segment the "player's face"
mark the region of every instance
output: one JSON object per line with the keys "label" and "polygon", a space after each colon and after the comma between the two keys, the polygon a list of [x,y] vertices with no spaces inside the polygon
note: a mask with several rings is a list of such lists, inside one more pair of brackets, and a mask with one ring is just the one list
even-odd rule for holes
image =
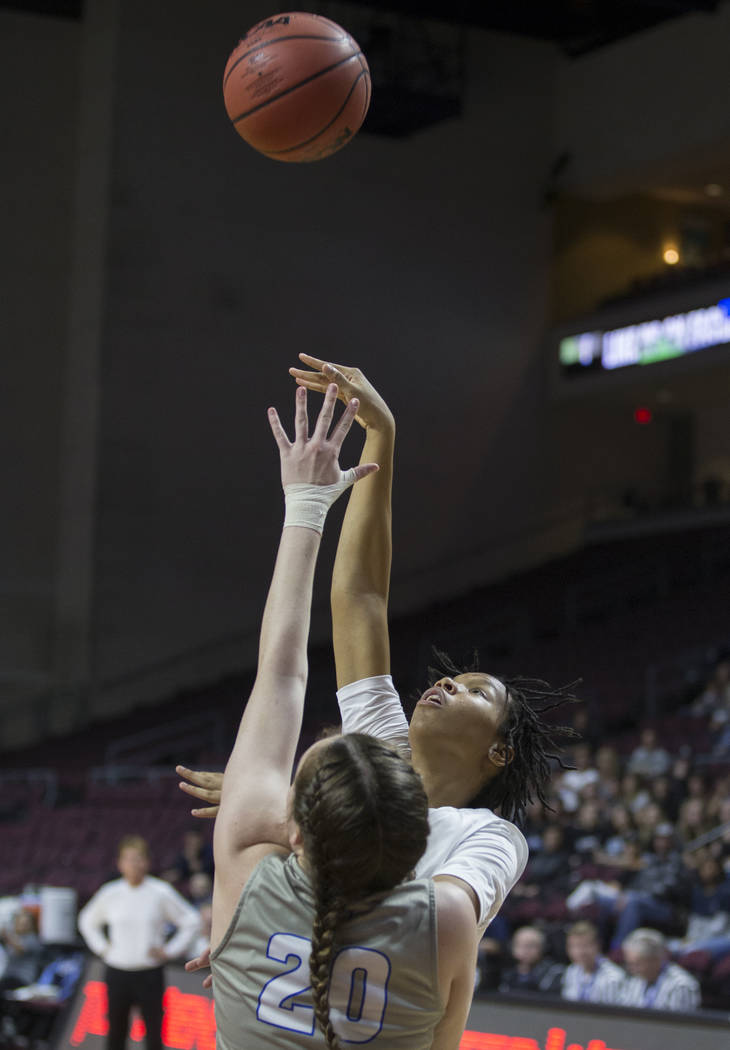
{"label": "player's face", "polygon": [[457,742],[466,755],[486,753],[499,736],[499,729],[505,717],[508,701],[507,691],[499,679],[482,672],[469,672],[452,677],[445,676],[424,692],[418,702],[411,721],[412,743],[427,735],[438,734],[444,741]]}

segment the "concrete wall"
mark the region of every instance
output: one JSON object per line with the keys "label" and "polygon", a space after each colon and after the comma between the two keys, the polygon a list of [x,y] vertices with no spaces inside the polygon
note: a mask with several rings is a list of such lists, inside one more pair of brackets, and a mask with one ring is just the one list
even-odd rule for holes
{"label": "concrete wall", "polygon": [[80,36],[79,25],[2,10],[0,14],[0,136],[3,142],[0,184],[3,207],[0,241],[0,327],[2,331],[2,409],[0,413],[0,484],[3,494],[3,511],[0,515],[0,719],[6,705],[17,718],[27,721],[33,716],[23,702],[36,693],[54,676],[54,623],[61,436],[63,416],[62,390],[68,350],[67,311],[73,227],[73,203],[77,142],[77,82]]}
{"label": "concrete wall", "polygon": [[[288,419],[292,388],[285,372],[300,350],[361,366],[384,389],[400,420],[394,606],[398,610],[469,585],[473,568],[454,563],[456,553],[482,552],[533,513],[539,386],[531,376],[544,319],[550,217],[540,209],[539,185],[551,157],[551,85],[557,58],[551,47],[476,33],[471,39],[465,117],[399,142],[362,134],[340,154],[318,165],[283,165],[261,158],[239,139],[226,119],[219,88],[222,67],[241,30],[260,13],[253,4],[220,4],[201,22],[196,5],[178,4],[175,23],[145,3],[124,3],[119,43],[116,130],[102,408],[97,615],[99,677],[109,679],[195,651],[189,673],[201,673],[209,661],[235,664],[250,658],[281,516],[275,453],[263,409],[273,399]],[[512,440],[510,415],[521,403],[520,441]],[[512,486],[519,481],[495,514],[494,494]],[[359,454],[353,438],[347,457]]]}
{"label": "concrete wall", "polygon": [[726,102],[728,83],[726,54],[730,33],[730,5],[723,3],[714,14],[699,14],[682,17],[560,66],[556,86],[556,146],[571,153],[572,161],[564,176],[565,187],[612,195],[622,190],[635,191],[642,176],[653,178],[671,171],[687,169],[720,153],[727,157],[727,144],[730,133],[730,116]]}

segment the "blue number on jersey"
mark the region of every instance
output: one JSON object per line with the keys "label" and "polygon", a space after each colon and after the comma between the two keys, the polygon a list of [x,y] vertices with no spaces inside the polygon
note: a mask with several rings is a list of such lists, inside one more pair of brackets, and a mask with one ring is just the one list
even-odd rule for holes
{"label": "blue number on jersey", "polygon": [[[376,950],[360,947],[347,947],[338,952],[333,965],[330,983],[330,1014],[335,1030],[344,1043],[367,1043],[381,1031],[387,1003],[387,988],[392,967],[387,956]],[[266,957],[285,964],[288,968],[270,979],[262,988],[258,998],[257,1017],[260,1022],[312,1037],[315,1030],[314,1007],[300,1001],[305,998],[311,1003],[311,987],[308,983],[311,942],[307,939],[291,933],[276,933],[269,940]]]}

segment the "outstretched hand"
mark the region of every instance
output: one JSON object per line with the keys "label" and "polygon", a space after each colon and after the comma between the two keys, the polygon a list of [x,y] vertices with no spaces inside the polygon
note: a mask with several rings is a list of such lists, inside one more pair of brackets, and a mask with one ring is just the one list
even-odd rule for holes
{"label": "outstretched hand", "polygon": [[193,797],[209,803],[209,807],[191,809],[191,815],[200,818],[215,818],[218,812],[221,798],[223,776],[223,772],[205,771],[194,771],[182,765],[175,766],[176,772],[182,779],[179,785],[180,789]]}
{"label": "outstretched hand", "polygon": [[310,438],[307,411],[307,390],[300,385],[296,392],[295,429],[294,442],[289,441],[275,409],[269,408],[268,413],[271,429],[279,449],[281,461],[281,480],[284,487],[295,484],[322,486],[338,486],[342,484],[343,490],[350,484],[376,471],[378,467],[376,463],[361,464],[345,472],[340,469],[338,461],[340,449],[358,410],[359,401],[355,398],[349,400],[341,417],[329,433],[339,389],[335,383],[329,383],[326,387],[325,398],[312,434]]}
{"label": "outstretched hand", "polygon": [[296,381],[298,385],[323,394],[330,383],[336,383],[338,390],[338,397],[346,404],[353,399],[360,401],[355,419],[362,427],[378,429],[394,427],[393,415],[384,400],[358,368],[325,361],[300,352],[299,359],[310,368],[306,369],[291,367],[289,371]]}

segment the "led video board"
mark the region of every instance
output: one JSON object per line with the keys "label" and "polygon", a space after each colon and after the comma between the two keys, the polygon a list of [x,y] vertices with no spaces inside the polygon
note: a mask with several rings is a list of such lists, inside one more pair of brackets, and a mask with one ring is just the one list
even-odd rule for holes
{"label": "led video board", "polygon": [[599,328],[565,335],[559,340],[558,347],[560,374],[567,378],[653,364],[730,344],[730,298],[724,298],[705,306],[606,330]]}
{"label": "led video board", "polygon": [[[474,1001],[459,1050],[688,1050],[716,1050],[727,1045],[730,1029],[726,1015],[684,1015],[565,1002],[560,1000],[490,995]],[[167,985],[163,1002],[163,1043],[167,1050],[215,1050],[215,1020],[211,993],[202,988],[202,974],[188,974],[179,966],[166,967]],[[81,979],[74,1000],[59,1021],[54,1040],[54,1050],[105,1050],[108,1031],[107,998],[103,964],[92,958]],[[127,1044],[128,1050],[143,1050],[145,1031],[141,1018],[134,1019]]]}

